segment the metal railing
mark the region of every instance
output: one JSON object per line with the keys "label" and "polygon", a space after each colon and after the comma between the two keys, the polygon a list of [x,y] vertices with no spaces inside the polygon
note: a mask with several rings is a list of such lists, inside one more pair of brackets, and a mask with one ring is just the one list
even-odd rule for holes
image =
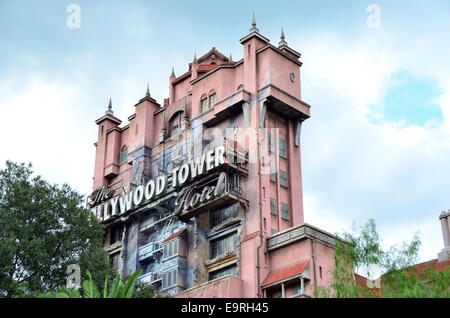
{"label": "metal railing", "polygon": [[163,249],[163,244],[153,242],[142,246],[138,249],[138,260],[141,261],[149,259],[153,257],[158,253],[162,253]]}
{"label": "metal railing", "polygon": [[160,273],[156,272],[150,272],[140,276],[138,279],[139,282],[148,284],[152,284],[162,280],[162,276]]}

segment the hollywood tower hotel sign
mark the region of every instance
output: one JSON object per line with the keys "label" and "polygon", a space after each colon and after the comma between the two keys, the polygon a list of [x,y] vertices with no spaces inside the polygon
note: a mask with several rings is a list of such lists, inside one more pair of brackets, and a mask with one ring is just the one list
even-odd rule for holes
{"label": "hollywood tower hotel sign", "polygon": [[169,79],[169,97],[160,105],[151,95],[148,87],[145,95],[135,106],[135,113],[129,116],[126,126],[113,113],[111,100],[104,116],[95,121],[98,126],[93,191],[86,203],[106,229],[104,243],[112,264],[124,275],[142,268],[141,281],[153,285],[158,292],[183,297],[310,297],[315,286],[329,284],[329,272],[333,259],[333,236],[304,222],[303,213],[300,130],[302,122],[310,116],[310,106],[302,101],[300,90],[300,53],[289,47],[282,32],[278,46],[259,33],[254,17],[249,34],[240,39],[244,56],[236,62],[214,48],[192,61],[183,74],[176,76],[173,69]]}

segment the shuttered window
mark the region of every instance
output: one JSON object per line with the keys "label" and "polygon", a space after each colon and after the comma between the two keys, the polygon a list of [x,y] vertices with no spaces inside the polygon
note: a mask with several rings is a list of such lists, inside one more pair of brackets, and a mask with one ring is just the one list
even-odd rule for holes
{"label": "shuttered window", "polygon": [[268,143],[269,151],[270,153],[274,152],[274,144],[272,139],[272,135],[269,131],[268,136]]}
{"label": "shuttered window", "polygon": [[236,232],[223,238],[218,239],[214,241],[211,241],[210,246],[210,259],[227,254],[228,253],[236,250],[238,237]]}
{"label": "shuttered window", "polygon": [[236,276],[237,272],[237,267],[236,265],[232,265],[227,267],[226,267],[210,273],[209,276],[209,280],[211,280],[228,275]]}
{"label": "shuttered window", "polygon": [[201,112],[204,112],[208,110],[208,99],[206,95],[205,95],[203,96],[202,97],[200,102],[201,106]]}
{"label": "shuttered window", "polygon": [[173,269],[168,271],[163,274],[163,278],[162,287],[163,289],[172,287],[177,285],[178,279],[178,269],[176,268]]}
{"label": "shuttered window", "polygon": [[287,159],[286,144],[284,140],[283,139],[279,139],[279,156],[283,158]]}
{"label": "shuttered window", "polygon": [[277,215],[277,202],[275,198],[270,198],[270,211],[272,215]]}
{"label": "shuttered window", "polygon": [[163,249],[164,258],[168,258],[173,256],[178,255],[178,238],[176,239],[174,239],[164,244],[164,251]]}
{"label": "shuttered window", "polygon": [[288,204],[282,203],[281,204],[281,215],[282,219],[289,220],[289,211]]}
{"label": "shuttered window", "polygon": [[281,170],[279,171],[280,175],[280,185],[286,188],[288,188],[288,177],[286,172]]}
{"label": "shuttered window", "polygon": [[276,170],[274,166],[271,166],[270,169],[270,181],[272,182],[276,182]]}
{"label": "shuttered window", "polygon": [[126,148],[123,148],[120,152],[120,164],[124,164],[122,163],[126,162],[128,154],[128,148],[124,147]]}
{"label": "shuttered window", "polygon": [[216,93],[214,93],[210,95],[209,98],[209,109],[213,108],[215,103],[217,102],[217,97]]}

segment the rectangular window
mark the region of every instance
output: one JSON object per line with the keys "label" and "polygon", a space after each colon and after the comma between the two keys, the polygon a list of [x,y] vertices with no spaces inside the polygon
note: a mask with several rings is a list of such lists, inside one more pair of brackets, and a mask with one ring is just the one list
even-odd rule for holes
{"label": "rectangular window", "polygon": [[232,218],[237,217],[238,213],[238,210],[236,205],[232,205],[226,208],[214,211],[211,211],[210,216],[210,227],[212,228],[222,223],[228,219]]}
{"label": "rectangular window", "polygon": [[277,215],[277,200],[274,198],[270,198],[270,211],[272,215]]}
{"label": "rectangular window", "polygon": [[286,172],[281,170],[279,171],[280,173],[280,185],[286,188],[288,188],[288,177]]}
{"label": "rectangular window", "polygon": [[237,267],[234,263],[234,265],[228,266],[222,269],[217,270],[210,273],[209,274],[209,280],[217,279],[218,278],[228,275],[236,276],[237,272]]}
{"label": "rectangular window", "polygon": [[273,147],[272,149],[273,145],[272,139],[272,135],[269,131],[268,136],[268,143],[269,153],[272,152],[273,152]]}
{"label": "rectangular window", "polygon": [[128,148],[125,148],[120,151],[120,164],[124,164],[122,163],[126,162],[128,153]]}
{"label": "rectangular window", "polygon": [[217,96],[215,92],[214,94],[210,95],[209,98],[209,109],[213,108],[215,103],[217,102]]}
{"label": "rectangular window", "polygon": [[300,283],[299,283],[295,285],[294,288],[295,295],[297,295],[302,294],[301,285]]}
{"label": "rectangular window", "polygon": [[168,258],[173,256],[178,255],[178,238],[176,239],[170,240],[170,241],[164,244],[163,255],[164,253],[164,258]]}
{"label": "rectangular window", "polygon": [[205,99],[201,100],[201,112],[204,112],[208,110],[208,100],[205,96]]}
{"label": "rectangular window", "polygon": [[280,138],[279,141],[279,156],[283,158],[287,159],[286,146],[286,144],[284,140]]}
{"label": "rectangular window", "polygon": [[281,215],[282,219],[289,220],[289,211],[288,204],[282,203],[281,204]]}
{"label": "rectangular window", "polygon": [[119,267],[119,262],[120,252],[116,252],[116,253],[109,255],[110,265],[114,268],[118,269]]}
{"label": "rectangular window", "polygon": [[276,182],[276,170],[274,166],[271,166],[270,169],[270,181],[272,182]]}
{"label": "rectangular window", "polygon": [[210,242],[210,259],[216,258],[216,257],[224,255],[230,252],[232,252],[236,250],[238,237],[236,231],[235,233],[219,239]]}
{"label": "rectangular window", "polygon": [[110,245],[111,245],[117,242],[122,240],[123,230],[123,226],[121,225],[117,225],[119,226],[112,227],[111,230]]}
{"label": "rectangular window", "polygon": [[174,119],[172,123],[171,134],[171,136],[173,136],[177,134],[178,132],[178,126],[179,128],[178,121],[178,117]]}
{"label": "rectangular window", "polygon": [[178,282],[178,269],[176,268],[173,269],[168,271],[163,274],[163,278],[162,287],[164,289],[176,286]]}

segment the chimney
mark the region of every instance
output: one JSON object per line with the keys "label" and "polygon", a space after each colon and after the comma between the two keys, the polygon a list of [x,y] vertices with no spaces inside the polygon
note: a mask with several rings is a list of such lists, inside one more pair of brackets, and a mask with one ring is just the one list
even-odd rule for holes
{"label": "chimney", "polygon": [[440,214],[439,218],[440,220],[443,238],[444,244],[444,249],[439,253],[438,254],[438,262],[442,262],[448,260],[450,260],[450,208],[447,213],[444,211]]}

